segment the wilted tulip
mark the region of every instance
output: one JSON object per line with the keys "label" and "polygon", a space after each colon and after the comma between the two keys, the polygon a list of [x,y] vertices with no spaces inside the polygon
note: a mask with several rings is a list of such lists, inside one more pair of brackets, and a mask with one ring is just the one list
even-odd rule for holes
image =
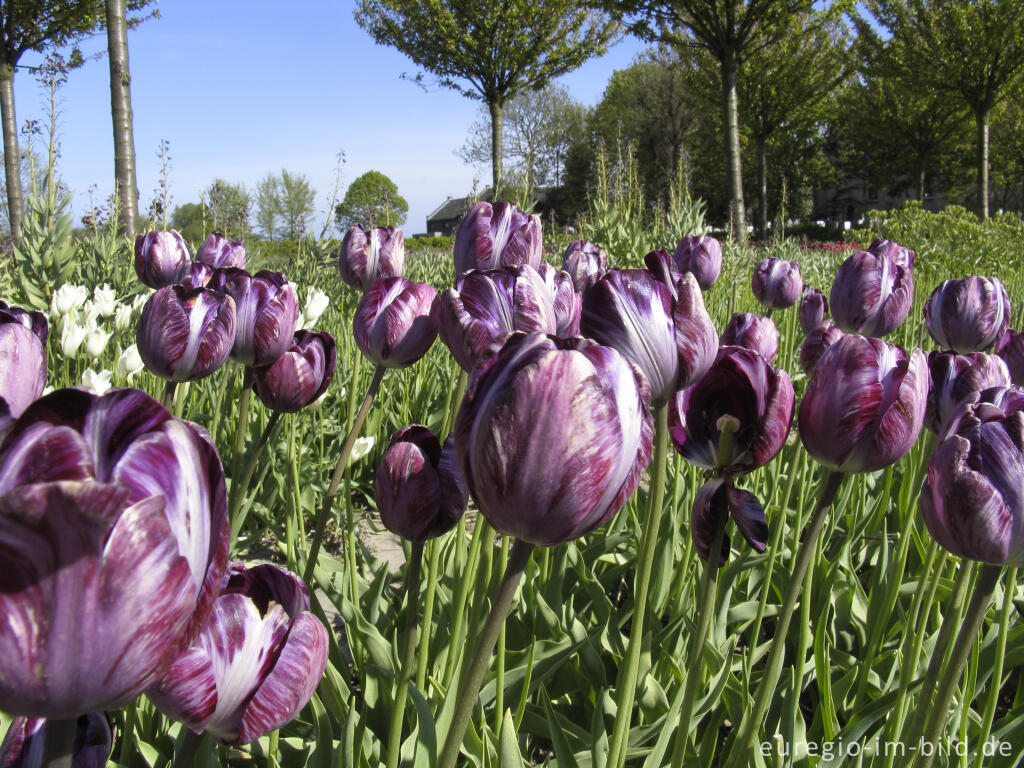
{"label": "wilted tulip", "polygon": [[341,277],[348,285],[363,291],[379,277],[399,277],[403,275],[405,259],[404,238],[402,231],[392,226],[373,228],[366,230],[359,226],[352,226],[346,232],[337,258]]}
{"label": "wilted tulip", "polygon": [[9,307],[0,311],[0,399],[5,402],[10,416],[17,417],[35,400],[41,396],[46,380],[46,351],[45,342],[47,331],[45,318],[38,312],[30,313]]}
{"label": "wilted tulip", "polygon": [[491,345],[517,330],[529,333],[537,332],[555,334],[557,330],[557,321],[552,294],[539,274],[530,266],[516,266],[503,269],[470,272],[456,277],[454,288],[444,291],[439,301],[440,335],[461,367],[468,372],[476,365]]}
{"label": "wilted tulip", "polygon": [[413,364],[427,352],[437,337],[439,326],[439,305],[435,289],[428,284],[411,282],[399,276],[375,280],[364,294],[356,309],[353,324],[355,342],[360,351],[371,361],[386,368],[401,368]]}
{"label": "wilted tulip", "polygon": [[586,534],[610,519],[634,491],[652,457],[653,425],[649,410],[649,388],[643,376],[617,351],[582,338],[560,339],[544,335],[516,333],[509,337],[499,351],[475,368],[456,420],[455,445],[463,477],[482,514],[498,532],[548,547]]}
{"label": "wilted tulip", "polygon": [[754,296],[761,304],[770,309],[785,309],[795,304],[801,296],[803,281],[798,263],[769,258],[760,262],[754,270],[751,283]]}
{"label": "wilted tulip", "polygon": [[860,250],[846,259],[837,272],[829,297],[829,304],[835,324],[847,333],[878,337],[889,334],[902,324],[909,313],[914,293],[912,272],[909,267],[887,255]]}
{"label": "wilted tulip", "polygon": [[147,690],[147,696],[160,711],[185,725],[195,733],[207,733],[223,744],[244,745],[291,721],[308,702],[324,673],[328,650],[328,633],[321,621],[311,613],[307,588],[297,576],[277,566],[265,564],[246,569],[240,562],[231,565],[227,582],[215,602],[210,620],[190,647],[177,657],[155,685]]}
{"label": "wilted tulip", "polygon": [[556,321],[556,336],[568,336],[579,335],[582,306],[582,295],[577,291],[570,275],[564,271],[560,271],[545,262],[541,264],[538,273],[542,279],[552,299],[552,304]]}
{"label": "wilted tulip", "polygon": [[137,235],[135,243],[135,270],[142,283],[151,288],[158,289],[178,282],[184,270],[191,261],[187,246],[179,233],[173,229],[168,231],[153,231]]}
{"label": "wilted tulip", "polygon": [[927,362],[922,352],[916,348],[909,356],[903,348],[877,339],[850,334],[842,337],[826,350],[811,373],[799,410],[799,429],[804,446],[815,460],[827,468],[845,474],[875,471],[892,464],[908,452],[918,437],[924,420],[929,382]]}
{"label": "wilted tulip", "polygon": [[[691,536],[698,555],[705,560],[709,560],[715,532],[715,527],[721,523],[718,519],[721,510],[727,510],[743,537],[756,552],[764,552],[767,547],[769,531],[762,505],[753,493],[735,486],[730,475],[708,479],[697,492],[691,514]],[[729,534],[723,533],[722,546],[718,564],[723,565],[727,561],[731,546]]]}
{"label": "wilted tulip", "polygon": [[593,286],[584,297],[581,325],[582,333],[602,344],[614,347],[640,368],[649,381],[653,402],[663,402],[673,393],[693,383],[711,366],[718,348],[718,335],[705,308],[702,294],[696,281],[689,272],[675,285],[666,285],[647,270],[612,270]]}
{"label": "wilted tulip", "polygon": [[294,287],[283,274],[264,270],[253,276],[241,269],[225,268],[216,271],[207,285],[209,289],[230,295],[235,303],[235,334],[230,356],[246,366],[257,367],[271,364],[291,345],[298,316],[297,299]]}
{"label": "wilted tulip", "polygon": [[[14,718],[0,747],[0,768],[40,768],[44,766],[47,723],[45,719],[18,716]],[[78,717],[73,741],[70,768],[105,768],[113,743],[111,727],[103,713],[91,713]]]}
{"label": "wilted tulip", "polygon": [[35,401],[15,423],[0,446],[0,578],[0,615],[8,618],[0,639],[0,711],[57,720],[122,706],[150,685],[205,622],[227,567],[228,527],[223,470],[209,434],[191,423],[176,419],[143,391],[116,389],[99,398],[79,389],[64,389]]}
{"label": "wilted tulip", "polygon": [[802,292],[798,313],[801,327],[805,335],[809,335],[825,323],[829,313],[828,302],[822,292],[810,286],[805,286]]}
{"label": "wilted tulip", "polygon": [[677,245],[674,254],[674,259],[677,269],[682,273],[689,272],[693,274],[702,290],[706,291],[710,289],[717,280],[720,274],[722,266],[722,250],[720,242],[713,237],[698,235],[687,235],[682,238]]}
{"label": "wilted tulip", "polygon": [[235,334],[235,302],[230,296],[214,291],[200,288],[190,289],[180,285],[173,285],[157,290],[145,305],[138,326],[137,345],[140,356],[148,369],[162,378],[178,382],[195,380],[211,374],[226,360],[231,350]]}
{"label": "wilted tulip", "polygon": [[231,241],[218,232],[212,232],[204,241],[199,248],[196,255],[196,261],[206,264],[213,269],[228,268],[246,269],[247,257],[243,241]]}
{"label": "wilted tulip", "polygon": [[569,274],[578,293],[583,294],[592,285],[603,276],[607,269],[607,258],[605,250],[590,242],[581,240],[574,240],[568,246],[563,256],[562,271]]}
{"label": "wilted tulip", "polygon": [[1008,328],[996,346],[996,352],[1007,365],[1012,383],[1018,386],[1024,386],[1024,333]]}
{"label": "wilted tulip", "polygon": [[810,374],[823,354],[832,344],[845,335],[841,329],[831,323],[827,322],[806,336],[800,347],[800,365],[804,372]]}
{"label": "wilted tulip", "polygon": [[254,369],[254,390],[258,398],[269,408],[277,412],[288,413],[295,412],[315,401],[326,391],[333,377],[336,364],[336,343],[330,334],[301,330],[294,334],[293,343],[279,358],[269,365]]}
{"label": "wilted tulip", "polygon": [[779,343],[778,331],[773,321],[769,317],[747,313],[737,313],[733,315],[722,334],[720,342],[722,346],[736,346],[743,347],[758,353],[770,364],[774,361],[778,351]]}
{"label": "wilted tulip", "polygon": [[958,405],[969,393],[982,391],[994,387],[1011,387],[1010,373],[1004,361],[999,356],[982,353],[973,353],[961,355],[951,351],[933,351],[927,356],[931,382],[926,411],[925,423],[928,429],[937,434],[941,433],[943,427]]}
{"label": "wilted tulip", "polygon": [[390,531],[411,541],[418,542],[444,534],[456,524],[464,512],[468,501],[468,494],[457,464],[452,435],[447,439],[443,448],[434,434],[422,425],[411,425],[400,430],[394,435],[376,474],[375,495],[382,523]]}
{"label": "wilted tulip", "polygon": [[488,270],[509,266],[528,265],[537,270],[541,264],[543,247],[540,218],[535,214],[527,214],[511,203],[501,202],[492,205],[487,202],[478,202],[462,220],[457,230],[454,241],[454,259],[456,275],[473,270]]}
{"label": "wilted tulip", "polygon": [[1001,340],[1009,324],[1011,312],[1010,299],[999,278],[973,277],[946,280],[933,291],[924,305],[924,316],[929,333],[941,346],[962,353],[985,350]]}
{"label": "wilted tulip", "polygon": [[889,258],[892,262],[903,267],[908,270],[912,270],[915,263],[916,255],[914,251],[894,241],[879,238],[874,240],[870,245],[867,250],[872,253]]}

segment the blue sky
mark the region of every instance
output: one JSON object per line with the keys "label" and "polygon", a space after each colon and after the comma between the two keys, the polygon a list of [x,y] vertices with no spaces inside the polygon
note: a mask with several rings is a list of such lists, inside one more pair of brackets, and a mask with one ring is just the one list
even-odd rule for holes
{"label": "blue sky", "polygon": [[[161,139],[170,141],[172,206],[198,200],[200,191],[218,177],[253,188],[260,177],[283,168],[306,175],[318,190],[317,232],[322,225],[333,186],[338,151],[346,154],[340,194],[352,180],[370,169],[389,175],[410,205],[406,235],[424,231],[426,215],[447,197],[469,193],[478,172],[455,156],[477,114],[478,104],[444,88],[426,92],[400,75],[417,71],[411,61],[392,49],[376,45],[352,20],[353,2],[322,0],[177,0],[160,4],[161,17],[128,32],[140,204],[144,211],[155,194],[160,168],[157,152]],[[103,201],[113,188],[113,156],[106,56],[75,70],[60,93],[61,176],[74,193],[75,220],[87,209],[91,185],[95,200]],[[643,45],[628,37],[601,58],[560,79],[579,102],[597,104],[612,72],[628,66]],[[18,122],[34,118],[46,123],[47,94],[30,73],[20,70],[15,81]],[[105,52],[105,37],[83,42],[83,53]],[[36,64],[39,58],[27,53],[21,64]]]}

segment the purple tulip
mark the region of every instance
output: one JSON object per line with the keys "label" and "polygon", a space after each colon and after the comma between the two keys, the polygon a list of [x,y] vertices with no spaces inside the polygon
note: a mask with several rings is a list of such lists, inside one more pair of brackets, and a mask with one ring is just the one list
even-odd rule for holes
{"label": "purple tulip", "polygon": [[598,280],[607,272],[607,258],[605,250],[590,242],[581,240],[574,240],[568,246],[563,256],[562,271],[569,274],[578,293],[583,294]]}
{"label": "purple tulip", "polygon": [[555,334],[559,336],[572,336],[579,335],[582,306],[582,295],[576,290],[572,277],[566,272],[557,270],[550,264],[542,263],[538,272],[551,296],[556,323]]}
{"label": "purple tulip", "polygon": [[720,242],[711,236],[687,235],[682,238],[677,245],[674,254],[674,261],[679,271],[683,273],[688,272],[692,273],[703,291],[709,290],[718,279],[722,269],[722,250]]}
{"label": "purple tulip", "polygon": [[1002,339],[996,344],[996,352],[1007,365],[1012,383],[1018,386],[1024,386],[1024,333],[1008,328],[1003,335]]}
{"label": "purple tulip", "polygon": [[293,413],[316,401],[327,389],[333,377],[336,365],[336,345],[333,337],[330,333],[301,330],[295,332],[292,345],[276,360],[270,365],[254,369],[253,391],[266,407],[281,413]]}
{"label": "purple tulip", "polygon": [[403,275],[405,259],[404,238],[402,231],[392,226],[365,229],[355,224],[347,230],[342,243],[340,252],[337,256],[340,274],[344,282],[356,289],[365,290],[372,282],[380,277],[399,277]]}
{"label": "purple tulip", "polygon": [[908,452],[918,437],[923,424],[929,384],[927,362],[922,352],[916,348],[909,356],[903,348],[877,339],[850,334],[842,337],[828,348],[812,371],[799,411],[799,429],[804,446],[815,460],[829,469],[847,474],[874,471],[892,464]]}
{"label": "purple tulip", "polygon": [[769,258],[760,262],[754,270],[751,283],[754,296],[764,306],[769,309],[784,309],[794,305],[799,300],[803,287],[803,281],[798,263]]}
{"label": "purple tulip", "polygon": [[547,547],[577,538],[607,522],[632,494],[651,459],[654,424],[649,411],[649,390],[645,378],[617,351],[582,338],[558,339],[543,334],[512,334],[499,351],[474,369],[455,424],[455,445],[463,477],[482,514],[498,532]]}
{"label": "purple tulip", "polygon": [[213,232],[206,238],[197,251],[196,260],[205,264],[213,269],[230,268],[245,269],[247,262],[247,256],[243,241],[231,241],[218,232]]}
{"label": "purple tulip", "polygon": [[224,474],[210,436],[198,426],[172,417],[161,405],[140,390],[114,389],[100,398],[82,390],[66,389],[39,399],[22,414],[0,445],[0,568],[0,616],[6,617],[5,631],[0,632],[0,710],[32,717],[62,719],[123,706],[151,684],[206,622],[227,567],[228,529]]}
{"label": "purple tulip", "polygon": [[926,427],[938,435],[958,405],[968,394],[996,387],[1011,387],[1010,373],[1004,361],[999,356],[982,353],[973,353],[961,355],[951,351],[933,351],[927,356],[931,383],[928,397],[925,420]]}
{"label": "purple tulip", "polygon": [[720,342],[722,346],[735,346],[744,347],[760,354],[769,364],[773,363],[778,351],[779,343],[779,333],[774,323],[769,317],[747,313],[737,313],[733,315],[722,334]]}
{"label": "purple tulip", "polygon": [[808,374],[812,372],[817,363],[828,348],[845,335],[840,328],[827,322],[806,336],[800,347],[800,364],[803,371]]}
{"label": "purple tulip", "polygon": [[264,270],[252,275],[241,269],[223,268],[216,271],[208,284],[208,288],[231,296],[234,300],[236,320],[234,342],[229,356],[247,366],[256,367],[268,365],[280,357],[291,344],[298,317],[297,299],[294,287],[283,274]]}
{"label": "purple tulip", "polygon": [[935,341],[943,347],[962,353],[985,350],[1001,340],[1008,327],[1011,313],[1011,304],[1007,293],[999,278],[974,277],[946,280],[933,291],[924,305],[924,316],[929,333]]}
{"label": "purple tulip", "polygon": [[437,337],[440,320],[439,304],[435,289],[428,284],[411,282],[400,277],[379,278],[370,285],[357,306],[353,323],[355,342],[360,351],[375,364],[388,368],[400,368],[412,365],[426,353]]}
{"label": "purple tulip", "polygon": [[418,542],[443,535],[455,525],[464,513],[468,500],[468,493],[457,465],[452,435],[446,441],[443,449],[435,435],[428,429],[420,425],[411,425],[400,430],[394,436],[377,471],[375,490],[377,506],[383,524],[390,531],[411,541]]}
{"label": "purple tulip", "polygon": [[912,272],[908,267],[888,255],[861,250],[847,258],[838,270],[830,292],[829,303],[835,324],[847,333],[878,337],[889,334],[902,324],[909,314],[914,292]]}
{"label": "purple tulip", "polygon": [[[708,479],[696,494],[691,515],[691,535],[697,554],[705,560],[709,560],[717,521],[718,509],[726,508],[740,532],[755,551],[764,552],[767,547],[769,532],[763,508],[754,493],[735,487],[731,477],[727,476]],[[719,559],[720,566],[726,562],[731,548],[729,535],[725,534],[722,541],[722,548]]]}
{"label": "purple tulip", "polygon": [[231,297],[216,291],[200,288],[192,289],[179,285],[161,287],[144,305],[138,326],[137,345],[140,357],[149,370],[162,378],[178,382],[195,380],[209,375],[222,365],[231,351],[235,335],[235,304]]}
{"label": "purple tulip", "polygon": [[884,256],[891,260],[894,264],[902,266],[908,270],[912,270],[914,266],[916,258],[915,252],[894,241],[878,238],[873,241],[867,250],[872,253],[880,256]]}
{"label": "purple tulip", "polygon": [[528,265],[535,269],[540,267],[543,247],[540,218],[535,214],[527,214],[511,203],[501,202],[492,205],[487,202],[478,202],[462,220],[455,235],[454,248],[455,270],[457,274],[475,270],[488,270],[511,266]]}
{"label": "purple tulip", "polygon": [[0,401],[5,403],[8,416],[16,418],[34,401],[41,396],[46,383],[46,349],[45,342],[48,331],[45,317],[37,312],[27,312],[17,308],[0,309]]}
{"label": "purple tulip", "polygon": [[203,288],[207,286],[214,274],[214,269],[202,262],[196,261],[191,261],[185,268],[182,273],[178,282],[182,285],[188,288]]}
{"label": "purple tulip", "polygon": [[[0,747],[0,768],[43,768],[47,723],[45,719],[18,716],[12,722]],[[77,717],[76,730],[73,742],[70,768],[105,768],[112,749],[113,738],[110,726],[103,713],[91,713]]]}
{"label": "purple tulip", "polygon": [[648,379],[653,402],[663,402],[673,393],[693,383],[710,367],[717,352],[719,338],[704,304],[702,293],[695,279],[688,273],[675,285],[665,285],[650,270],[611,270],[584,295],[581,332],[602,344],[614,347],[638,367]]}
{"label": "purple tulip", "polygon": [[151,288],[158,289],[178,282],[184,270],[191,261],[187,246],[179,233],[174,230],[149,232],[138,235],[135,242],[135,270],[142,283]]}
{"label": "purple tulip", "polygon": [[217,598],[209,621],[192,645],[176,658],[157,683],[146,694],[160,711],[184,724],[195,733],[207,733],[223,744],[245,745],[291,721],[308,702],[324,673],[328,650],[328,633],[322,622],[311,613],[307,587],[297,576],[277,566],[265,564],[246,569],[242,563],[233,563],[224,589]]}
{"label": "purple tulip", "polygon": [[937,542],[954,555],[995,565],[1024,567],[1024,450],[1024,390],[1013,387],[992,389],[972,393],[959,405],[947,424],[932,455],[921,495],[921,509],[928,531]]}
{"label": "purple tulip", "polygon": [[829,313],[828,302],[822,292],[810,286],[805,286],[802,292],[798,313],[800,324],[805,336],[811,334],[825,323]]}

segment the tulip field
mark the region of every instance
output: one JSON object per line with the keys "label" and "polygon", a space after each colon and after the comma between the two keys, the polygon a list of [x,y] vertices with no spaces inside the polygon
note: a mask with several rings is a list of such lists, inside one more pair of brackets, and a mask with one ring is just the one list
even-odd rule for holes
{"label": "tulip field", "polygon": [[451,249],[421,250],[394,228],[351,228],[340,243],[298,243],[290,259],[214,234],[192,245],[172,231],[145,232],[135,242],[97,235],[66,262],[0,277],[0,766],[241,766],[658,768],[662,766],[993,766],[1024,766],[1024,391],[1024,226],[1005,217],[951,236],[947,219],[897,214],[826,248],[786,240],[754,247],[681,231],[649,253],[607,251],[585,230],[570,244],[509,203],[480,203],[463,219]]}

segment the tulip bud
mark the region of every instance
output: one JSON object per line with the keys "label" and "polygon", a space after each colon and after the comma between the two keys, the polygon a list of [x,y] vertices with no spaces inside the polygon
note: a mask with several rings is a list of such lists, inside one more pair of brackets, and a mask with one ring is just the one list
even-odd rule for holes
{"label": "tulip bud", "polygon": [[352,226],[347,230],[342,243],[341,250],[337,257],[341,277],[350,286],[365,291],[368,286],[380,277],[402,277],[405,260],[404,237],[402,231],[392,226],[374,228],[366,230],[359,226]]}
{"label": "tulip bud", "polygon": [[34,401],[40,397],[45,386],[47,369],[45,340],[47,333],[45,319],[40,312],[28,313],[17,308],[8,307],[0,311],[0,401],[5,403],[8,416],[16,418]]}
{"label": "tulip bud", "polygon": [[800,297],[804,285],[798,263],[769,258],[760,262],[755,269],[752,278],[752,290],[755,297],[761,304],[770,309],[785,309],[795,304]]}
{"label": "tulip bud", "polygon": [[914,294],[912,271],[901,262],[884,254],[880,255],[869,251],[859,251],[846,259],[837,272],[830,294],[829,303],[835,324],[847,333],[878,337],[889,334],[902,324],[909,313]]}
{"label": "tulip bud", "polygon": [[400,368],[412,365],[426,353],[437,337],[439,326],[439,304],[435,289],[428,284],[411,282],[400,277],[388,277],[375,280],[364,294],[356,309],[353,324],[355,342],[360,351],[375,364],[388,368]]}
{"label": "tulip bud", "polygon": [[115,330],[119,333],[124,333],[130,328],[133,310],[131,306],[126,304],[122,304],[117,306],[114,317],[114,324]]}
{"label": "tulip bud", "polygon": [[247,366],[256,367],[270,364],[284,353],[292,341],[298,316],[296,291],[283,274],[264,270],[253,276],[241,269],[225,268],[216,271],[208,284],[209,289],[230,295],[234,299],[236,320],[234,341],[230,357]]}
{"label": "tulip bud", "polygon": [[1011,383],[1009,370],[1001,358],[983,353],[973,353],[961,355],[951,351],[933,351],[927,356],[931,382],[926,411],[925,426],[938,435],[958,404],[971,392],[977,392],[994,387],[1010,387]]}
{"label": "tulip bud", "polygon": [[115,367],[115,371],[118,377],[124,381],[128,381],[135,375],[143,370],[144,364],[139,354],[137,344],[131,344],[121,353]]}
{"label": "tulip bud", "polygon": [[392,439],[377,472],[375,489],[377,506],[383,524],[390,531],[411,541],[417,542],[443,535],[455,525],[464,513],[468,499],[468,493],[457,465],[452,436],[446,440],[444,448],[430,430],[420,425],[413,425],[399,430]]}
{"label": "tulip bud", "polygon": [[89,332],[89,329],[74,322],[67,322],[64,326],[61,336],[61,350],[64,357],[68,359],[75,358],[82,343]]}
{"label": "tulip bud", "polygon": [[810,286],[805,286],[802,293],[798,312],[800,324],[805,336],[810,334],[820,327],[826,320],[829,311],[828,302],[822,292]]}
{"label": "tulip bud", "polygon": [[299,325],[303,328],[307,329],[316,324],[319,319],[328,306],[330,300],[326,293],[316,288],[310,288],[307,294],[306,302],[301,315]]}
{"label": "tulip bud", "polygon": [[[42,768],[46,741],[47,722],[44,718],[19,717],[14,718],[0,747],[0,768]],[[98,712],[82,715],[77,718],[70,768],[105,768],[112,749],[113,740],[111,728],[104,714]]]}
{"label": "tulip bud", "polygon": [[0,301],[0,323],[13,322],[19,323],[34,334],[45,348],[49,335],[49,324],[45,314],[39,311],[26,310]]}
{"label": "tulip bud", "polygon": [[137,235],[135,243],[135,269],[140,280],[148,287],[158,289],[177,282],[190,260],[188,249],[181,235],[174,230],[149,232]]}
{"label": "tulip bud", "polygon": [[884,256],[889,259],[895,264],[903,267],[909,271],[913,269],[915,262],[916,256],[915,252],[893,241],[879,238],[874,240],[868,248],[868,251],[879,256]]}
{"label": "tulip bud", "polygon": [[579,335],[582,304],[582,295],[577,291],[570,275],[566,272],[557,270],[550,264],[542,263],[538,272],[551,296],[555,319],[555,333],[559,336],[572,336]]}
{"label": "tulip bud", "polygon": [[800,354],[800,361],[801,367],[805,373],[810,374],[821,357],[830,346],[844,336],[843,331],[830,323],[826,323],[806,336],[801,345]]}
{"label": "tulip bud", "polygon": [[588,241],[574,240],[568,246],[563,256],[562,271],[569,274],[578,293],[583,294],[598,280],[602,277],[607,270],[607,259],[605,250]]}
{"label": "tulip bud", "polygon": [[692,273],[703,291],[709,290],[717,280],[720,274],[722,266],[722,250],[720,242],[711,236],[687,235],[682,238],[677,245],[674,254],[674,259],[676,266],[681,273],[688,272]]}
{"label": "tulip bud", "polygon": [[889,466],[908,452],[918,437],[924,420],[929,380],[926,358],[917,348],[909,356],[903,348],[877,339],[850,334],[842,337],[828,348],[813,369],[800,406],[799,427],[804,446],[815,460],[829,469],[846,474],[873,471]]}
{"label": "tulip bud", "polygon": [[179,382],[195,380],[209,375],[222,365],[230,353],[235,335],[235,304],[230,296],[206,289],[189,289],[179,284],[159,289],[145,304],[138,326],[137,343],[140,356],[148,369],[162,378]]}
{"label": "tulip bud", "polygon": [[454,246],[454,259],[456,275],[473,270],[487,270],[510,266],[529,265],[535,270],[539,268],[542,258],[543,245],[540,218],[535,214],[527,214],[511,203],[501,202],[492,205],[487,202],[478,202],[463,219],[456,232]]}
{"label": "tulip bud", "polygon": [[116,296],[112,288],[105,283],[101,286],[95,286],[93,294],[93,300],[99,316],[104,318],[108,318],[114,314],[117,305]]}
{"label": "tulip bud", "polygon": [[925,323],[932,338],[943,347],[962,353],[985,350],[1001,340],[1009,324],[1011,307],[1007,293],[999,278],[971,277],[945,281],[932,292],[924,306]]}
{"label": "tulip bud", "polygon": [[722,346],[734,345],[758,352],[770,365],[774,360],[778,352],[779,342],[779,337],[777,329],[774,323],[770,318],[759,315],[744,313],[736,313],[732,317],[723,332],[720,342]]}
{"label": "tulip bud", "polygon": [[51,300],[51,312],[56,316],[65,316],[84,303],[88,295],[87,289],[82,286],[75,286],[70,284],[66,284],[61,286],[55,291]]}
{"label": "tulip bud", "polygon": [[270,409],[284,413],[295,412],[315,401],[326,391],[333,377],[336,364],[336,343],[330,334],[300,330],[295,333],[292,345],[276,360],[270,365],[254,369],[254,390],[258,398]]}
{"label": "tulip bud", "polygon": [[85,347],[86,353],[93,361],[97,360],[103,353],[109,339],[112,334],[109,332],[105,332],[100,328],[95,328],[87,334],[85,341]]}
{"label": "tulip bud", "polygon": [[206,264],[212,269],[229,268],[245,269],[247,262],[247,256],[243,241],[231,241],[218,232],[213,232],[207,237],[199,248],[196,255],[196,261]]}
{"label": "tulip bud", "polygon": [[474,369],[456,420],[455,446],[463,477],[482,514],[498,532],[547,547],[577,538],[607,522],[632,494],[650,461],[654,429],[649,409],[649,390],[645,379],[618,351],[581,338],[559,339],[539,334],[512,334],[496,354],[486,358]]}

